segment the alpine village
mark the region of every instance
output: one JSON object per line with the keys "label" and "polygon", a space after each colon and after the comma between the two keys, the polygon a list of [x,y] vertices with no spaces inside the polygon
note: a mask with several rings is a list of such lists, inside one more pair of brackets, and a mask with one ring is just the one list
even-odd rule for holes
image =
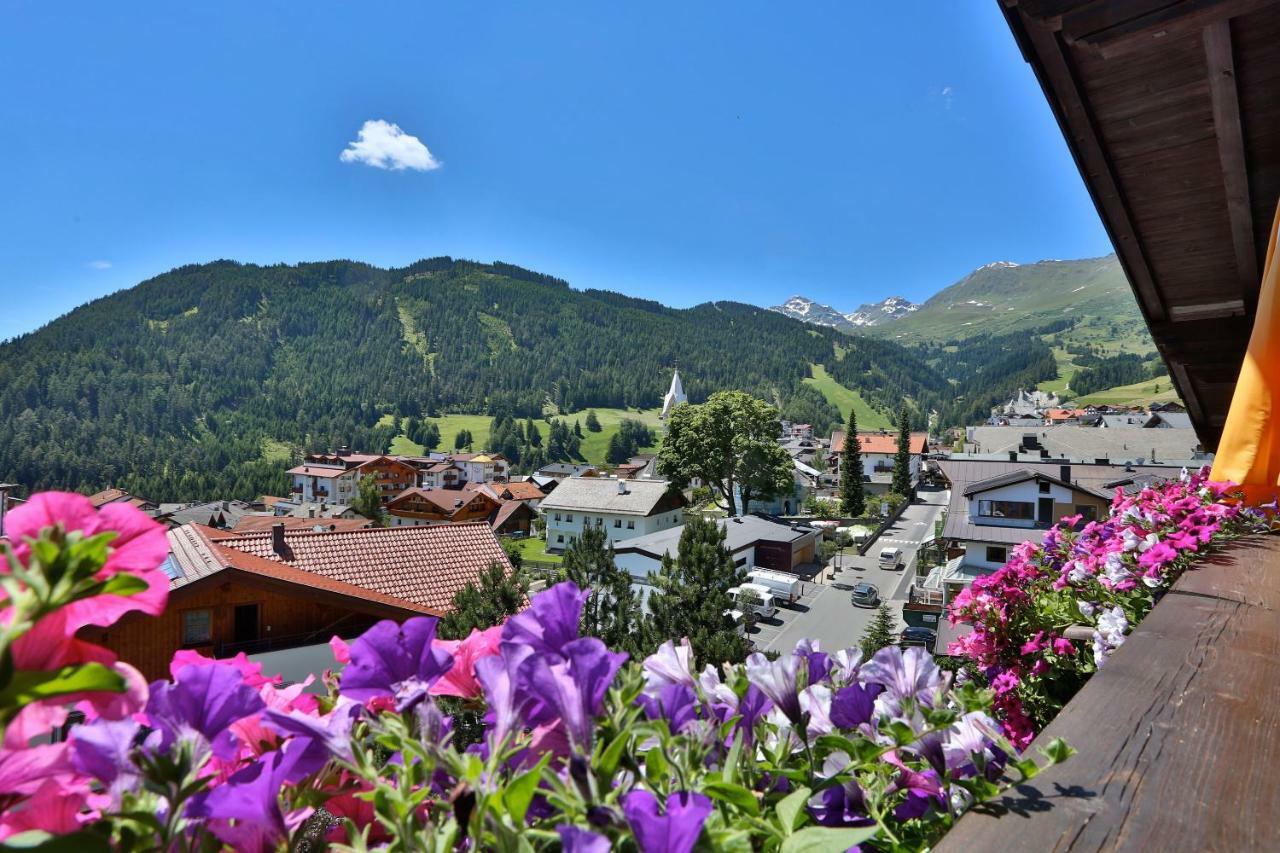
{"label": "alpine village", "polygon": [[[1003,73],[1025,74],[1074,165],[1059,177],[1082,184],[1114,251],[1077,260],[991,261],[952,273],[912,301],[890,282],[871,302],[725,296],[680,309],[503,263],[432,257],[400,267],[350,261],[187,264],[88,302],[0,345],[0,850],[998,851],[1280,849],[1280,546],[1276,545],[1280,382],[1280,4],[1218,0],[986,0],[1021,57]],[[378,122],[367,122],[341,162],[370,161]],[[422,144],[390,124],[409,158]]]}

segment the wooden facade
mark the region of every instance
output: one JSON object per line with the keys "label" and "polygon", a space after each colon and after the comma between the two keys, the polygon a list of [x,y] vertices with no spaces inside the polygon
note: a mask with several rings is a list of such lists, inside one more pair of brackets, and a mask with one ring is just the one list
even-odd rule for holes
{"label": "wooden facade", "polygon": [[424,490],[416,489],[398,496],[389,503],[387,510],[393,524],[407,525],[456,523],[487,520],[501,505],[499,501],[480,491],[458,490]]}
{"label": "wooden facade", "polygon": [[[85,630],[84,637],[108,647],[123,660],[138,668],[149,681],[166,677],[173,654],[180,649],[192,649],[211,657],[233,656],[238,652],[254,653],[325,642],[334,635],[352,637],[382,618],[402,619],[419,614],[414,611],[242,571],[231,568],[173,590],[166,611],[158,617],[130,614],[109,628]],[[187,615],[207,612],[209,635],[206,642],[184,642],[184,625],[191,621],[203,624],[205,617]]]}
{"label": "wooden facade", "polygon": [[357,478],[373,477],[377,486],[379,497],[383,505],[387,505],[405,490],[413,488],[417,485],[418,471],[413,465],[388,457],[381,457],[361,464],[357,470]]}

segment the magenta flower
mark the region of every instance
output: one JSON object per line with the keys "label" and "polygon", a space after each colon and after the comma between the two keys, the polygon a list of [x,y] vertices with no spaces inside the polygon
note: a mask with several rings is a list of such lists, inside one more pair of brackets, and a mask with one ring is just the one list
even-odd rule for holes
{"label": "magenta flower", "polygon": [[321,769],[332,759],[350,760],[352,756],[350,738],[352,727],[362,708],[357,702],[339,700],[339,705],[325,717],[300,711],[283,712],[269,707],[263,712],[262,723],[264,727],[290,739],[285,748],[292,762],[285,781],[296,782]]}
{"label": "magenta flower", "polygon": [[427,696],[431,686],[449,670],[453,659],[446,651],[432,646],[438,621],[433,617],[413,617],[399,625],[390,620],[380,621],[350,644],[350,662],[341,674],[340,691],[343,696],[365,703],[384,698],[393,700],[397,712],[407,711]]}
{"label": "magenta flower", "polygon": [[634,834],[641,853],[690,853],[696,845],[706,819],[712,811],[712,804],[709,798],[701,794],[689,792],[675,792],[668,797],[664,814],[659,814],[658,800],[648,790],[636,789],[622,797],[623,812]]}
{"label": "magenta flower", "polygon": [[445,695],[468,699],[478,698],[482,693],[482,687],[476,676],[475,665],[478,660],[484,657],[498,654],[502,630],[500,625],[481,631],[473,629],[466,639],[456,641],[436,639],[432,645],[452,656],[453,663],[449,671],[432,686],[429,692],[433,695]]}
{"label": "magenta flower", "polygon": [[[61,492],[41,492],[10,512],[5,519],[6,532],[19,563],[29,565],[30,547],[27,538],[36,539],[43,530],[60,525],[67,533],[78,532],[88,538],[108,531],[117,534],[110,544],[108,559],[96,575],[99,581],[123,572],[135,575],[147,584],[147,589],[135,595],[100,595],[68,604],[66,619],[78,628],[86,625],[111,626],[125,613],[136,610],[152,615],[160,614],[168,601],[169,579],[159,567],[168,553],[167,538],[163,527],[134,507],[122,503],[109,504],[97,511],[84,495]],[[7,572],[7,565],[0,561],[0,572]]]}

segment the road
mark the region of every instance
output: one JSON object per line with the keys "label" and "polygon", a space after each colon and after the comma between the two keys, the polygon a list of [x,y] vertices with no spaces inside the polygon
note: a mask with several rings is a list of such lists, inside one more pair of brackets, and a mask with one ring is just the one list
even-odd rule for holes
{"label": "road", "polygon": [[[852,606],[849,593],[854,584],[865,581],[877,585],[881,595],[897,605],[892,608],[899,614],[901,603],[905,602],[914,573],[915,556],[922,544],[933,538],[935,524],[949,500],[949,491],[922,487],[915,502],[868,548],[866,556],[841,555],[839,569],[828,583],[806,583],[804,596],[791,608],[781,608],[773,619],[759,623],[751,637],[758,649],[784,651],[791,650],[800,639],[816,639],[824,650],[834,650],[856,645],[871,620],[875,609]],[[904,568],[897,571],[881,570],[876,563],[880,549],[891,545],[902,548]]]}

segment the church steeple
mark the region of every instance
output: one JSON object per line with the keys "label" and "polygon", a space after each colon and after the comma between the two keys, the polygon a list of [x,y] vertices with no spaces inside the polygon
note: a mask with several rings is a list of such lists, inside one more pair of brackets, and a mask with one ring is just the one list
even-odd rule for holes
{"label": "church steeple", "polygon": [[673,372],[670,388],[664,398],[661,416],[664,420],[668,418],[674,407],[687,402],[687,397],[684,392],[677,367]]}

